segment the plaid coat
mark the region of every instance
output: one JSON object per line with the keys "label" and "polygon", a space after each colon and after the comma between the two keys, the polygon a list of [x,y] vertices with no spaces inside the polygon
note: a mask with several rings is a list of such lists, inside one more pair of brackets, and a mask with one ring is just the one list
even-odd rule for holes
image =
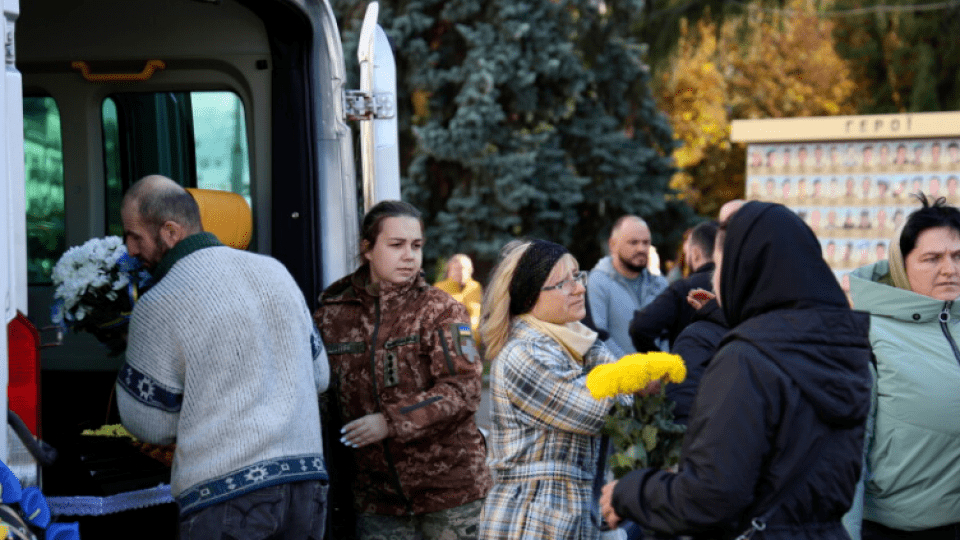
{"label": "plaid coat", "polygon": [[599,340],[584,355],[584,365],[580,365],[553,339],[540,333],[518,318],[513,322],[508,342],[493,362],[491,375],[492,431],[489,464],[495,476],[494,484],[485,501],[480,538],[485,539],[598,539],[600,531],[589,516],[593,501],[592,484],[597,467],[600,430],[613,403],[610,399],[596,401],[585,386],[586,375],[593,366],[617,360]]}

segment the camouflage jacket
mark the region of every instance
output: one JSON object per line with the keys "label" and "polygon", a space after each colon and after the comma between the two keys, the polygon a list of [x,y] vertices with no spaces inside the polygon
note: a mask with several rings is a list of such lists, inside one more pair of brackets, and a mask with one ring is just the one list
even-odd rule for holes
{"label": "camouflage jacket", "polygon": [[396,515],[422,514],[455,507],[484,497],[493,482],[485,462],[485,443],[473,419],[480,402],[482,363],[473,338],[465,308],[448,295],[419,278],[400,286],[387,285],[377,294],[369,288],[368,266],[332,284],[320,297],[320,306],[314,316],[325,343],[330,361],[332,385],[337,389],[341,417],[344,424],[368,414],[382,412],[387,420],[390,435],[383,442],[352,451],[355,469],[353,490],[357,512]]}

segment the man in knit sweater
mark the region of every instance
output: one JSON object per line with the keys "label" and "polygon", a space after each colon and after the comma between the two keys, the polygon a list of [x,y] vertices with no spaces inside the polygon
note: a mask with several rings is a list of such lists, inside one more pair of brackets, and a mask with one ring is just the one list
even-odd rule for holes
{"label": "man in knit sweater", "polygon": [[297,538],[318,540],[323,537],[328,481],[322,450],[318,394],[328,387],[329,364],[302,293],[285,267],[273,258],[227,247],[202,229],[198,207],[190,195],[169,178],[149,175],[132,186],[125,196],[121,211],[127,249],[150,269],[156,283],[138,302],[132,314],[126,358],[117,380],[117,400],[123,424],[140,440],[157,444],[176,443],[170,488],[180,507],[180,539],[235,538]]}

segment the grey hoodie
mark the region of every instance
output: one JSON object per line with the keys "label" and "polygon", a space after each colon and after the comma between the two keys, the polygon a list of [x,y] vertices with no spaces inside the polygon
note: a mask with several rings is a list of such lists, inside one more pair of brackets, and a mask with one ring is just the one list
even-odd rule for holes
{"label": "grey hoodie", "polygon": [[641,281],[639,298],[637,297],[630,280],[622,275],[613,267],[611,257],[607,256],[600,260],[590,272],[587,290],[588,300],[594,324],[598,330],[607,331],[610,337],[604,342],[618,358],[636,352],[629,334],[629,325],[636,311],[641,309],[651,302],[654,298],[667,288],[669,282],[662,276],[654,276],[644,269],[637,279]]}

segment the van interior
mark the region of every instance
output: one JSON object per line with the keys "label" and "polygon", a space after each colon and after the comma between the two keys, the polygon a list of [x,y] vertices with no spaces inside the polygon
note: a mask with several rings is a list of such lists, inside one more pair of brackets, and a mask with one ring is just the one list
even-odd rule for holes
{"label": "van interior", "polygon": [[[66,332],[58,346],[49,325],[52,299],[51,270],[65,250],[92,238],[123,234],[119,211],[123,193],[133,182],[148,174],[164,174],[186,187],[230,191],[244,198],[252,210],[253,232],[248,249],[274,256],[287,265],[309,299],[316,299],[321,289],[317,232],[320,210],[319,177],[342,172],[323,170],[317,152],[339,152],[330,133],[343,128],[320,109],[337,94],[321,81],[338,71],[329,61],[340,37],[316,22],[327,4],[305,0],[100,0],[91,3],[67,0],[22,0],[16,27],[16,66],[22,74],[30,321],[42,330],[40,435],[68,460],[82,430],[118,422],[112,391],[121,356],[112,357],[91,335]],[[63,464],[43,471],[42,480],[46,495],[96,494],[98,488]],[[125,511],[126,518],[143,530],[143,515]],[[175,521],[176,506],[165,504],[164,515],[164,522]],[[117,491],[131,488],[122,476],[114,480]],[[175,537],[170,530],[157,528],[158,539]],[[103,525],[105,531],[117,525],[115,520]]]}

